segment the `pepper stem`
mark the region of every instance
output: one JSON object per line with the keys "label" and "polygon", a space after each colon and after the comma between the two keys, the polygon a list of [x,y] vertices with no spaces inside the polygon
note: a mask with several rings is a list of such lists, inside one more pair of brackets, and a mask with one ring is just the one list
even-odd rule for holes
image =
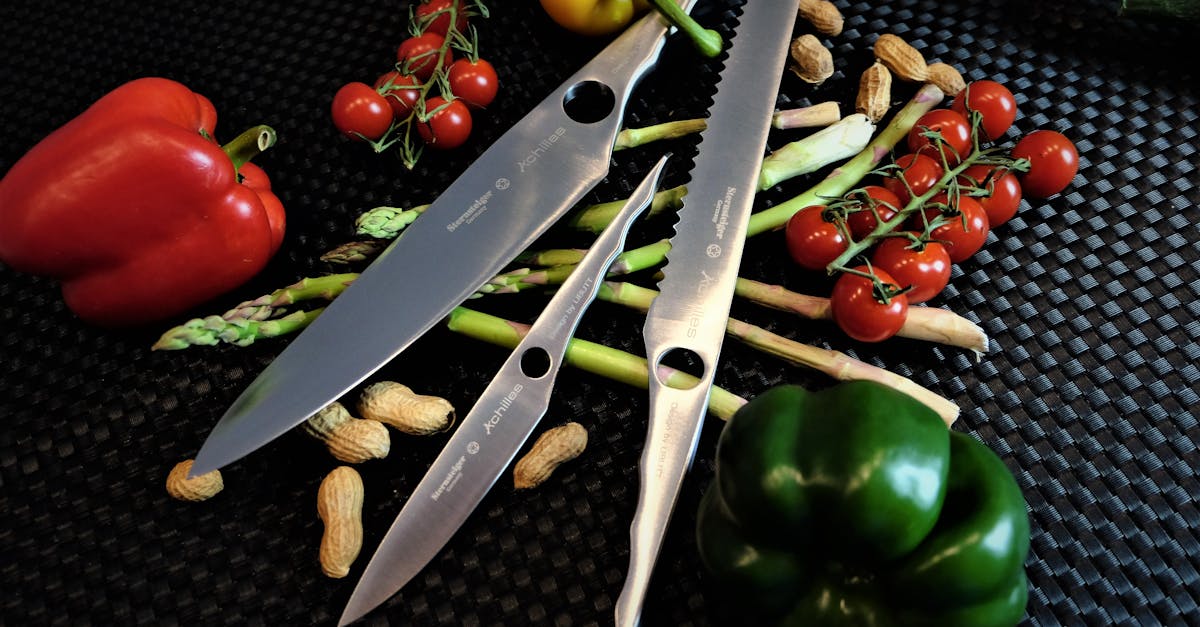
{"label": "pepper stem", "polygon": [[685,33],[692,41],[697,50],[706,57],[714,58],[720,54],[724,47],[724,43],[720,34],[711,29],[706,29],[701,26],[673,0],[651,0],[651,4],[674,26]]}
{"label": "pepper stem", "polygon": [[259,125],[248,129],[221,147],[230,158],[237,170],[243,165],[262,152],[275,144],[277,137],[276,132],[270,127],[266,125]]}

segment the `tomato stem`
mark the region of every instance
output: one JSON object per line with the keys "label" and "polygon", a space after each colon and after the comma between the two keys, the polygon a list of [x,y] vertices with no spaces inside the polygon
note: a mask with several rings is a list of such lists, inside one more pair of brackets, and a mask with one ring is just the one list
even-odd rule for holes
{"label": "tomato stem", "polygon": [[456,98],[449,86],[445,59],[452,48],[458,50],[467,58],[476,63],[479,59],[477,30],[468,23],[469,34],[459,30],[459,14],[488,17],[489,13],[482,0],[471,0],[471,8],[462,8],[459,1],[451,2],[447,6],[420,19],[414,19],[410,10],[410,20],[413,36],[419,36],[425,33],[433,23],[444,16],[449,22],[442,44],[437,50],[431,50],[395,64],[394,69],[402,74],[411,75],[412,67],[422,65],[434,55],[434,67],[428,79],[415,86],[392,87],[390,82],[380,88],[384,94],[393,89],[412,89],[420,91],[416,103],[404,119],[394,121],[384,135],[372,144],[376,152],[382,152],[399,143],[401,160],[406,169],[413,170],[422,153],[422,146],[417,144],[411,132],[414,125],[425,122],[440,109],[427,111],[425,107],[429,92],[436,86],[440,95],[448,102]]}
{"label": "tomato stem", "polygon": [[[998,155],[1000,148],[981,148],[977,141],[972,153],[951,168],[943,150],[942,156],[944,175],[923,194],[916,195],[903,176],[898,177],[910,194],[910,201],[888,221],[877,220],[876,228],[858,241],[852,241],[845,251],[825,267],[830,275],[852,271],[848,266],[857,257],[902,226],[911,215],[927,208],[926,202],[939,193],[945,193],[952,199],[949,205],[937,205],[949,207],[957,205],[953,200],[962,194],[956,177],[973,165],[994,165],[1020,171],[1024,160]],[[932,230],[944,223],[942,215],[930,222],[922,213],[925,228],[922,238],[927,238]],[[880,169],[885,172],[896,169],[894,163]],[[1027,160],[1023,167],[1028,170]]]}

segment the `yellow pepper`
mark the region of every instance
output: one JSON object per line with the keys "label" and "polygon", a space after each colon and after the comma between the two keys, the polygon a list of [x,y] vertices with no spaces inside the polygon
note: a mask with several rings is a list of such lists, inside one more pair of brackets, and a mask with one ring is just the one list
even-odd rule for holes
{"label": "yellow pepper", "polygon": [[633,18],[646,10],[649,6],[646,0],[540,0],[543,8],[552,19],[561,26],[573,32],[588,36],[599,36],[611,34],[624,28]]}

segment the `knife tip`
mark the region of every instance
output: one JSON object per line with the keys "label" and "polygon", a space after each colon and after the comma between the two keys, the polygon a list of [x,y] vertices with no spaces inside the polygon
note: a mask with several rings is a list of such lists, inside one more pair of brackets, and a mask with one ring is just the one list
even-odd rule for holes
{"label": "knife tip", "polygon": [[188,480],[217,470],[230,463],[228,460],[217,459],[217,453],[214,452],[214,447],[209,447],[207,441],[197,454],[189,472]]}
{"label": "knife tip", "polygon": [[353,593],[337,623],[337,627],[344,627],[357,621],[374,607],[363,608],[361,602],[355,599],[359,596]]}

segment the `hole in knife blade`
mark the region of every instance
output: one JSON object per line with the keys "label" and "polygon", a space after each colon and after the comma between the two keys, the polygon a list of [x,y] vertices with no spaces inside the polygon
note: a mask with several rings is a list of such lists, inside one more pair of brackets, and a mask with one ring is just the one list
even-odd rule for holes
{"label": "hole in knife blade", "polygon": [[571,120],[584,124],[594,123],[605,119],[614,111],[616,103],[614,92],[606,85],[598,81],[590,80],[580,82],[568,88],[562,104],[564,111]]}
{"label": "hole in knife blade", "polygon": [[539,347],[534,347],[525,351],[521,356],[520,365],[523,374],[531,379],[537,379],[542,377],[550,371],[551,364],[551,360],[547,351]]}
{"label": "hole in knife blade", "polygon": [[[705,367],[702,358],[695,352],[685,348],[676,347],[667,350],[656,364],[660,367],[664,366],[687,374],[699,379],[705,374]],[[689,385],[684,385],[677,381],[671,382],[664,380],[665,375],[660,368],[656,368],[655,375],[662,385],[678,389],[692,389],[699,381],[694,381]]]}

